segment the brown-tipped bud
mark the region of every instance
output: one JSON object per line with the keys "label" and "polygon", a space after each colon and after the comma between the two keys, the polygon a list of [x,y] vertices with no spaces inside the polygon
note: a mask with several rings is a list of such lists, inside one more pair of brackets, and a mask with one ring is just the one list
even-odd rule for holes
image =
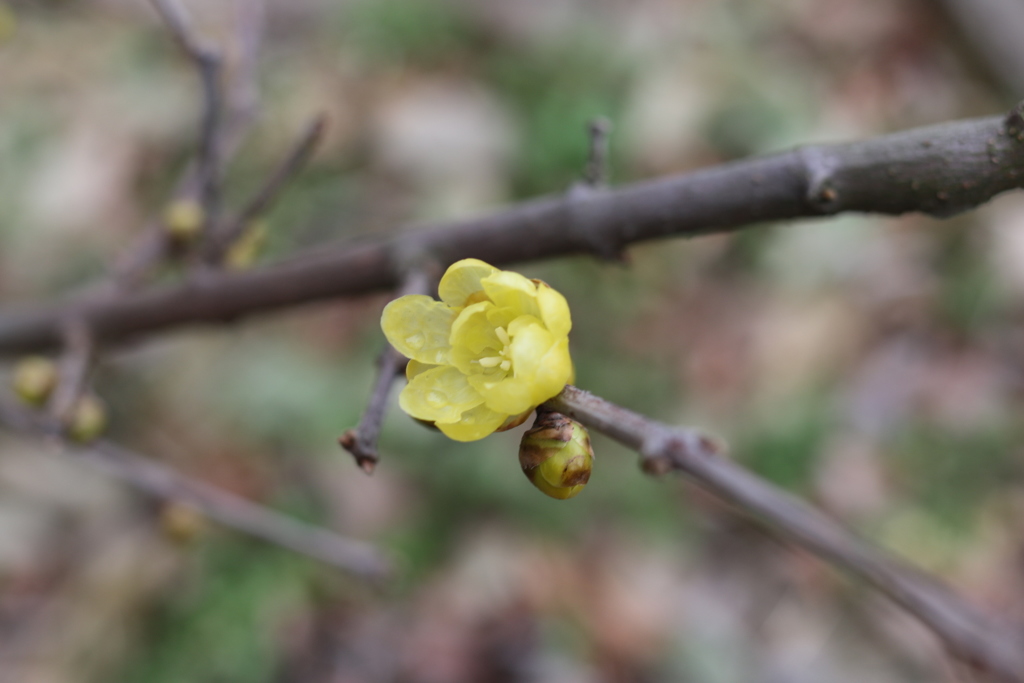
{"label": "brown-tipped bud", "polygon": [[540,411],[532,428],[524,434],[521,442],[519,456],[521,466],[528,479],[540,490],[548,496],[558,499],[572,498],[581,491],[589,480],[594,456],[587,430],[584,426],[562,414],[556,412]]}
{"label": "brown-tipped bud", "polygon": [[21,401],[34,407],[41,407],[46,403],[56,387],[58,380],[58,371],[55,363],[45,357],[33,356],[20,360],[15,366],[11,380],[12,388]]}
{"label": "brown-tipped bud", "polygon": [[96,439],[105,431],[107,424],[107,413],[105,405],[102,400],[91,394],[83,396],[75,403],[67,429],[67,436],[78,443],[87,443]]}
{"label": "brown-tipped bud", "polygon": [[192,541],[206,529],[206,519],[197,509],[189,505],[176,501],[166,502],[161,509],[159,520],[161,529],[165,535],[173,541],[180,544],[186,544]]}
{"label": "brown-tipped bud", "polygon": [[187,244],[192,242],[200,235],[206,220],[205,212],[200,204],[192,199],[179,199],[170,203],[166,208],[163,215],[163,222],[168,235],[176,242],[180,244]]}
{"label": "brown-tipped bud", "polygon": [[267,230],[264,221],[254,221],[248,225],[243,233],[230,247],[224,257],[224,262],[227,267],[236,270],[243,270],[253,265],[261,253],[267,237]]}

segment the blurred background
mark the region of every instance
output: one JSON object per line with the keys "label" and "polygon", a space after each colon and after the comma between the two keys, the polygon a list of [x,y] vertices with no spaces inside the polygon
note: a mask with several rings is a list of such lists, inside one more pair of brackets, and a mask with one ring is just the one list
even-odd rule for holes
{"label": "blurred background", "polygon": [[[522,475],[516,458],[519,431],[457,445],[392,409],[385,423],[378,472],[367,478],[334,441],[358,420],[371,388],[384,295],[317,306],[223,328],[181,331],[110,353],[97,372],[97,389],[112,408],[111,437],[189,474],[311,522],[373,542],[400,559],[400,578],[383,589],[157,504],[36,441],[0,435],[0,680],[27,683],[606,681],[789,682],[964,680],[930,635],[896,608],[804,553],[779,543],[682,479],[654,480],[639,473],[635,455],[595,435],[596,464],[588,489],[567,503],[544,498]],[[269,216],[265,263],[324,242],[387,234],[410,222],[477,214],[523,198],[565,191],[584,171],[589,119],[610,117],[613,183],[679,172],[806,143],[849,140],[960,117],[999,113],[1013,101],[936,1],[921,0],[268,0],[267,32],[260,54],[258,120],[228,172],[228,202],[247,198],[315,114],[327,113],[327,137],[309,168]],[[953,220],[849,216],[634,247],[626,266],[581,258],[521,267],[566,294],[575,317],[571,342],[580,386],[664,421],[703,427],[729,441],[733,457],[915,563],[938,573],[979,604],[1024,618],[1024,357],[1024,197],[1013,193]],[[55,299],[96,280],[165,201],[194,148],[200,99],[196,77],[144,0],[25,0],[0,4],[0,292],[5,306]],[[236,2],[186,2],[204,36],[231,52]]]}

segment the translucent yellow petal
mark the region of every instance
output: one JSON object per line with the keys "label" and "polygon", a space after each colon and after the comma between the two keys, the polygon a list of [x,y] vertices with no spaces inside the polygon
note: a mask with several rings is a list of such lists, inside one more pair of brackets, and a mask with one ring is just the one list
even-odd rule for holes
{"label": "translucent yellow petal", "polygon": [[503,379],[496,379],[492,376],[482,375],[473,375],[468,378],[471,385],[484,397],[486,406],[498,412],[508,415],[516,415],[532,409],[536,405],[531,403],[532,392],[530,384],[524,380],[512,377],[507,377]]}
{"label": "translucent yellow petal", "polygon": [[480,439],[494,432],[505,423],[508,416],[492,410],[485,405],[481,405],[463,413],[459,421],[455,423],[438,425],[439,429],[450,438],[459,441],[471,441]]}
{"label": "translucent yellow petal", "polygon": [[453,323],[450,339],[451,345],[464,347],[477,354],[483,353],[487,349],[501,350],[503,345],[495,332],[495,326],[489,321],[487,313],[495,306],[490,302],[481,302],[468,306],[462,310]]}
{"label": "translucent yellow petal", "polygon": [[531,315],[520,315],[508,324],[507,329],[510,336],[515,337],[522,331],[531,327],[538,327],[542,329],[546,329],[540,319]]}
{"label": "translucent yellow petal", "polygon": [[412,417],[435,422],[439,426],[446,423],[455,423],[467,411],[483,403],[484,399],[467,381],[467,377],[452,366],[442,366],[429,369],[415,376],[403,390],[399,398],[400,408]]}
{"label": "translucent yellow petal", "polygon": [[494,267],[482,261],[475,259],[464,259],[450,266],[440,281],[438,287],[438,293],[441,300],[452,307],[463,307],[471,295],[482,290],[481,280],[499,271]]}
{"label": "translucent yellow petal", "polygon": [[384,308],[381,320],[381,327],[389,342],[402,354],[409,358],[428,364],[438,365],[447,362],[451,329],[454,318],[454,312],[444,304],[424,295],[407,295],[394,300]]}
{"label": "translucent yellow petal", "polygon": [[521,311],[508,307],[499,307],[495,306],[487,310],[487,315],[488,321],[495,327],[506,327],[515,319],[521,315]]}
{"label": "translucent yellow petal", "polygon": [[559,293],[544,283],[539,283],[537,300],[542,320],[549,331],[557,337],[566,336],[571,328],[571,318],[569,309],[566,299]]}
{"label": "translucent yellow petal", "polygon": [[532,281],[517,273],[509,271],[499,271],[483,279],[481,283],[486,293],[498,308],[510,308],[522,315],[523,314],[539,317],[540,311],[537,300],[537,287]]}
{"label": "translucent yellow petal", "polygon": [[573,368],[568,349],[568,337],[557,339],[547,330],[537,323],[532,323],[517,330],[511,345],[511,354],[516,379],[523,379],[530,386],[530,402],[534,405],[538,405],[559,393],[573,375]]}
{"label": "translucent yellow petal", "polygon": [[418,375],[437,366],[425,364],[415,360],[409,360],[408,364],[407,364],[405,373],[408,380],[411,380]]}

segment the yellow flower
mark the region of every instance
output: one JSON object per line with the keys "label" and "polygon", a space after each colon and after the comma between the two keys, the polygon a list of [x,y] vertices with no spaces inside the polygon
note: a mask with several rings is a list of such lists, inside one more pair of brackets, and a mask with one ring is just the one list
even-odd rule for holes
{"label": "yellow flower", "polygon": [[572,378],[573,370],[567,342],[572,320],[564,297],[544,283],[509,271],[502,271],[476,259],[466,259],[451,265],[438,285],[440,301],[421,295],[403,296],[386,305],[380,323],[389,342],[410,360],[407,371],[409,382],[400,395],[400,407],[412,417],[432,422],[451,439],[466,441],[478,440],[497,430],[519,424],[535,407],[559,393]]}

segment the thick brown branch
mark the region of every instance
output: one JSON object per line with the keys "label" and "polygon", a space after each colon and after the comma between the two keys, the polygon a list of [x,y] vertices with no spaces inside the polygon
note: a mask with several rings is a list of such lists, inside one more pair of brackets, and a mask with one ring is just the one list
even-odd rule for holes
{"label": "thick brown branch", "polygon": [[[159,464],[107,441],[98,441],[82,446],[60,441],[75,457],[151,496],[192,506],[210,519],[225,526],[369,579],[383,579],[392,572],[389,564],[376,549],[366,543],[342,537],[330,531],[300,522],[212,486],[186,478]],[[13,430],[34,435],[47,434],[59,439],[58,433],[39,417],[6,401],[0,400],[0,423]]]}
{"label": "thick brown branch", "polygon": [[101,343],[105,344],[192,323],[221,323],[249,315],[330,298],[395,289],[412,254],[426,254],[443,265],[471,255],[498,265],[584,253],[614,253],[627,244],[656,239],[734,230],[760,222],[836,214],[849,211],[894,214],[918,211],[941,217],[974,207],[1005,191],[1021,187],[1024,182],[1024,154],[1019,117],[993,117],[949,123],[847,144],[814,146],[728,164],[670,178],[639,183],[609,191],[531,201],[485,217],[406,231],[387,241],[324,248],[280,265],[236,274],[216,274],[193,283],[106,301],[74,300],[47,308],[0,315],[0,356],[53,347],[59,343],[59,323],[71,310],[85,319]]}
{"label": "thick brown branch", "polygon": [[570,385],[545,405],[565,414],[641,453],[644,470],[658,475],[676,469],[746,513],[760,519],[793,542],[867,582],[912,613],[937,634],[956,655],[1003,681],[1018,683],[1024,681],[1024,650],[1019,646],[1021,631],[984,615],[929,576],[872,546],[816,509],[746,470],[725,456],[714,442],[697,432],[663,425]]}

